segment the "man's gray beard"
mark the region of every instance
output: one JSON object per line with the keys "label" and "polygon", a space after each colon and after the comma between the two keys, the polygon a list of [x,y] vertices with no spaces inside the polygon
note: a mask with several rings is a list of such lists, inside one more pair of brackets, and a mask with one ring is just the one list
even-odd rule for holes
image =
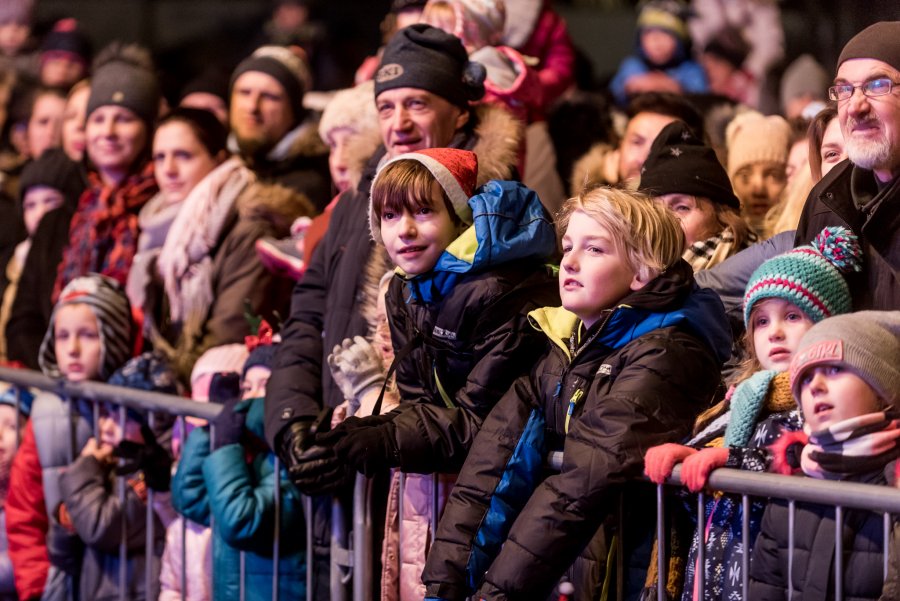
{"label": "man's gray beard", "polygon": [[[894,150],[882,132],[878,140],[855,140],[852,135],[845,141],[845,150],[849,159],[854,165],[867,170],[871,170],[878,169],[890,164]],[[900,147],[896,151],[900,154]]]}

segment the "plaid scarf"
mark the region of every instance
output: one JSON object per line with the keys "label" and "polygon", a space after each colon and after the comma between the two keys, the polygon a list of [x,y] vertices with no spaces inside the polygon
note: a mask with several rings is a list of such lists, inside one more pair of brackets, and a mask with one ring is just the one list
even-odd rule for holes
{"label": "plaid scarf", "polygon": [[[687,248],[683,254],[683,259],[690,264],[695,273],[715,266],[742,249],[735,246],[734,232],[728,226],[716,235],[704,240],[696,241]],[[747,243],[751,244],[757,240],[755,234],[750,233]]]}
{"label": "plaid scarf", "polygon": [[54,304],[65,285],[74,278],[94,272],[106,275],[118,281],[124,286],[137,248],[138,230],[138,215],[141,207],[159,191],[154,176],[152,163],[148,163],[141,171],[130,176],[117,187],[106,187],[95,172],[89,173],[89,187],[82,195],[70,226],[69,242],[59,266],[52,300]]}
{"label": "plaid scarf", "polygon": [[884,465],[900,456],[900,428],[898,424],[900,412],[892,409],[851,418],[832,425],[828,428],[811,434],[808,443],[802,454],[801,467],[808,476],[827,479],[840,479],[849,475],[871,472],[881,469]]}

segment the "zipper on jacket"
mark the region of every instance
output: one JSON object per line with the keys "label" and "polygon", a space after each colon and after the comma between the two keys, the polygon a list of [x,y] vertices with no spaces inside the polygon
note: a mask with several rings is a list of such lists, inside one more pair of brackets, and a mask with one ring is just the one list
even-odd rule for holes
{"label": "zipper on jacket", "polygon": [[573,394],[569,401],[564,426],[566,435],[568,434],[570,419],[573,414],[575,407],[584,394],[583,388],[578,388]]}

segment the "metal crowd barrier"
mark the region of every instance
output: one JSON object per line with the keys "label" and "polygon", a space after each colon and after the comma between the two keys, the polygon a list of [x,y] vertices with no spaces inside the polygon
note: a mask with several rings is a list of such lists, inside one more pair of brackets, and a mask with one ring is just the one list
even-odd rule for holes
{"label": "metal crowd barrier", "polygon": [[[720,468],[709,476],[709,489],[741,496],[743,508],[743,546],[748,549],[750,497],[786,499],[789,503],[789,546],[792,559],[794,544],[794,514],[797,501],[835,506],[835,542],[834,599],[840,601],[843,597],[843,566],[842,545],[843,513],[845,509],[867,510],[884,515],[884,575],[887,575],[892,514],[900,514],[900,490],[884,486],[818,480]],[[76,398],[94,402],[93,427],[96,434],[99,413],[97,403],[103,402],[119,405],[120,428],[125,429],[126,408],[147,412],[151,424],[156,414],[168,414],[178,417],[184,432],[184,417],[191,416],[212,422],[221,411],[221,405],[191,401],[180,397],[93,382],[76,383],[48,378],[38,372],[0,367],[0,380],[19,386],[35,388],[55,393],[68,402]],[[373,577],[372,501],[367,479],[360,475],[355,484],[353,504],[351,547],[343,581],[352,577],[352,601],[368,601],[371,597]],[[280,478],[275,478],[275,529],[273,541],[273,566],[272,599],[278,601],[281,500]],[[311,499],[303,497],[307,536],[307,600],[313,600],[314,584]],[[148,491],[146,522],[146,590],[151,591],[154,528],[152,491]],[[657,486],[657,539],[665,540],[665,486],[681,486],[679,465],[665,484]],[[182,519],[182,552],[181,595],[184,600],[186,592],[186,521]],[[123,538],[120,544],[120,583],[125,584],[127,563],[126,530],[123,523]],[[438,478],[435,474],[432,481],[433,501],[431,523],[434,530],[439,519]],[[749,554],[744,553],[741,573],[744,599],[749,599]],[[244,552],[240,553],[240,600],[246,597]],[[657,556],[657,570],[660,575],[666,574],[664,545],[660,544]],[[703,523],[705,514],[705,494],[697,496],[698,523]],[[552,453],[548,462],[550,469],[561,469],[562,453]],[[119,477],[117,492],[120,500],[124,505],[126,489],[125,477]],[[704,569],[699,569],[695,576],[700,591],[704,589]],[[618,536],[619,570],[622,574],[622,537]],[[662,581],[657,588],[658,600],[665,600],[665,586]],[[699,545],[698,565],[704,566],[704,545]],[[399,498],[401,513],[405,478],[401,477]],[[792,564],[788,561],[788,594],[790,599]],[[127,600],[126,586],[120,586],[119,600]],[[210,423],[211,443],[215,438],[214,426]],[[275,464],[276,475],[281,469],[276,457]]]}

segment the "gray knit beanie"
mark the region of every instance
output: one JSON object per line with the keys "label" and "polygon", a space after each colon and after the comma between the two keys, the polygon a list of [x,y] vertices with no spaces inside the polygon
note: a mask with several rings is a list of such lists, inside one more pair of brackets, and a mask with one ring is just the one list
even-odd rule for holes
{"label": "gray knit beanie", "polygon": [[814,366],[823,364],[844,366],[866,381],[884,401],[894,404],[900,397],[900,311],[862,311],[832,317],[819,322],[806,332],[791,362],[790,371],[791,388],[795,399],[799,399],[801,377],[805,371]]}
{"label": "gray knit beanie", "polygon": [[882,21],[869,26],[857,34],[844,46],[837,63],[838,68],[843,62],[853,59],[862,58],[880,60],[896,69],[900,70],[900,21]]}
{"label": "gray knit beanie", "polygon": [[97,319],[100,334],[101,354],[99,379],[105,381],[132,356],[135,329],[132,318],[130,304],[120,284],[111,278],[96,273],[71,280],[63,290],[53,310],[48,328],[41,345],[38,358],[39,365],[45,375],[58,378],[64,375],[60,372],[55,352],[55,326],[56,316],[61,307],[73,304],[87,304]]}
{"label": "gray knit beanie", "polygon": [[263,46],[254,51],[250,56],[239,63],[232,74],[229,87],[230,92],[239,76],[250,71],[257,71],[273,77],[284,89],[293,112],[295,123],[299,123],[304,115],[303,98],[305,90],[310,86],[311,78],[309,70],[303,59],[286,47],[274,46]]}
{"label": "gray knit beanie", "polygon": [[132,111],[152,129],[158,115],[161,96],[159,84],[148,52],[138,45],[125,45],[115,42],[99,53],[97,58],[90,84],[91,88],[87,109],[87,116],[102,106],[111,105],[121,106]]}

